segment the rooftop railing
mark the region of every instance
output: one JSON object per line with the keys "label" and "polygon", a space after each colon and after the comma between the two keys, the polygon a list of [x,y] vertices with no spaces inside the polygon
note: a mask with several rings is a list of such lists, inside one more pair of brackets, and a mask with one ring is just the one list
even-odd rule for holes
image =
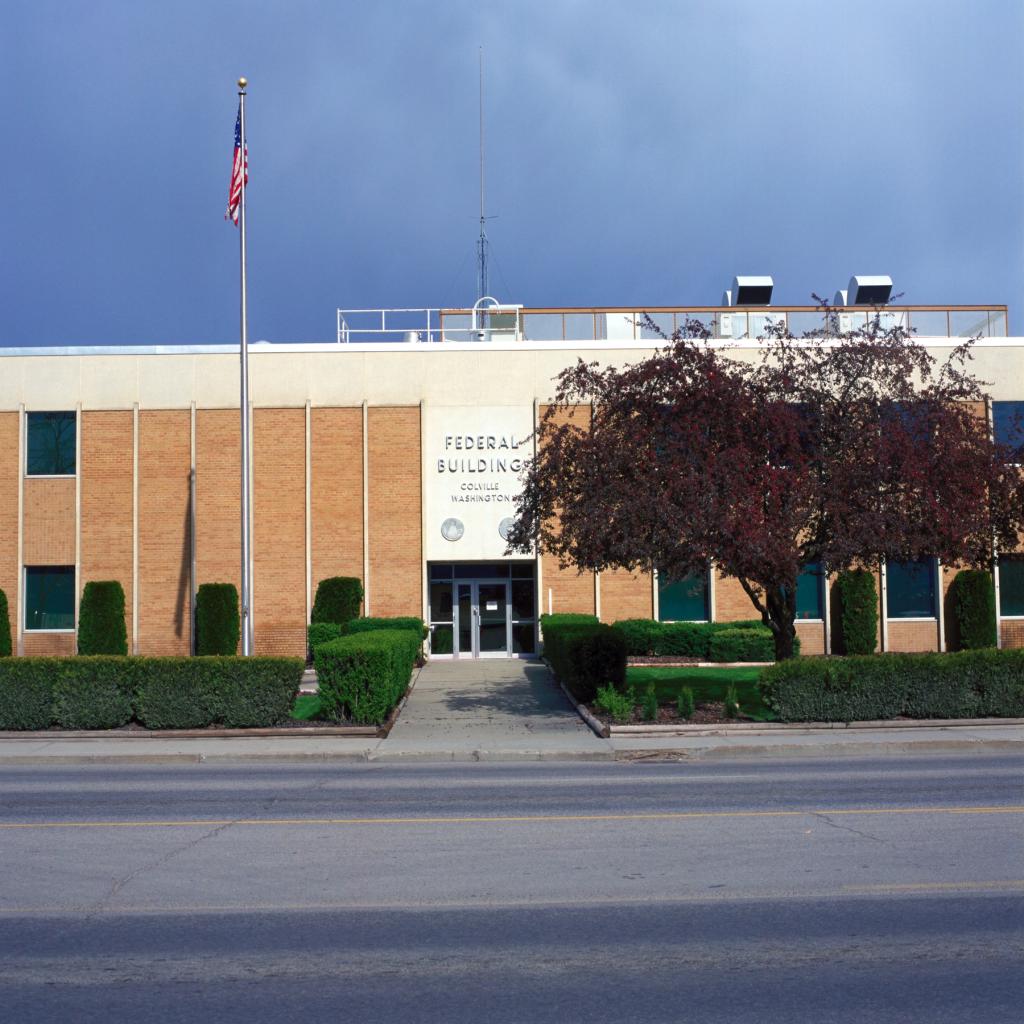
{"label": "rooftop railing", "polygon": [[[583,343],[595,341],[659,341],[662,336],[669,337],[689,319],[705,324],[712,338],[739,341],[763,336],[769,324],[784,321],[792,336],[828,335],[832,326],[817,306],[791,306],[787,307],[762,307],[534,308],[487,310],[454,309],[409,309],[337,310],[337,339],[339,343],[370,342],[434,343],[438,342],[555,341]],[[957,306],[887,306],[881,309],[854,307],[834,307],[836,327],[842,332],[866,326],[869,317],[880,315],[884,326],[902,326],[923,338],[1007,337],[1008,333],[1007,306]]]}

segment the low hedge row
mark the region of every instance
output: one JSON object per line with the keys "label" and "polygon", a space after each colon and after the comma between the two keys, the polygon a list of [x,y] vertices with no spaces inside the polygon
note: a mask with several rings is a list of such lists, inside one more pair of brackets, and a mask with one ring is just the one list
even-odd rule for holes
{"label": "low hedge row", "polygon": [[758,683],[764,702],[784,721],[860,721],[900,717],[923,718],[1024,717],[1024,649],[997,650],[986,649],[950,653],[869,655],[838,658],[815,657],[790,660],[766,668]]}
{"label": "low hedge row", "polygon": [[81,656],[73,658],[27,657],[0,662],[0,730],[46,729],[54,724],[71,729],[113,729],[135,720],[151,729],[198,728],[217,724],[229,727],[262,727],[275,725],[288,719],[304,666],[300,658],[160,657]]}
{"label": "low hedge row", "polygon": [[343,623],[320,622],[310,624],[307,628],[307,642],[310,653],[315,656],[316,648],[320,645],[343,636],[385,630],[404,630],[417,633],[421,638],[425,638],[428,632],[422,618],[410,617],[362,617]]}
{"label": "low hedge row", "polygon": [[617,691],[625,688],[627,645],[622,633],[614,627],[599,623],[596,618],[586,616],[546,615],[541,618],[544,641],[544,653],[555,674],[579,701],[589,702],[595,699],[598,688],[612,685]]}
{"label": "low hedge row", "polygon": [[314,649],[314,661],[318,677],[320,705],[319,717],[329,720],[362,724],[382,724],[408,688],[412,670],[421,649],[422,632],[405,629],[379,629],[359,632],[322,643]]}
{"label": "low hedge row", "polygon": [[[649,619],[631,619],[616,622],[614,626],[625,638],[629,655],[634,657],[657,656],[675,656],[707,661],[729,662],[734,661],[771,661],[775,658],[773,635],[759,620],[743,620],[732,622],[678,622],[664,623]],[[794,653],[799,654],[799,637],[794,644]]]}

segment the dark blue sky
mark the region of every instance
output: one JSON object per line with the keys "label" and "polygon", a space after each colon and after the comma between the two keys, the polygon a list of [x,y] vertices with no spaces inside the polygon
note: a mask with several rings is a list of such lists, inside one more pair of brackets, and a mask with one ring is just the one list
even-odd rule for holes
{"label": "dark blue sky", "polygon": [[714,304],[736,273],[772,273],[779,303],[807,302],[812,291],[830,295],[854,273],[890,273],[908,303],[1008,302],[1014,334],[1024,316],[1024,4],[1019,0],[902,0],[735,2],[378,2],[173,0],[5,0],[0,45],[4,161],[0,165],[0,344],[230,342],[237,338],[237,235],[224,219],[239,74],[249,76],[250,337],[284,341],[333,340],[336,307],[459,306],[475,299],[474,245],[478,226],[477,53],[484,46],[492,293],[530,306]]}

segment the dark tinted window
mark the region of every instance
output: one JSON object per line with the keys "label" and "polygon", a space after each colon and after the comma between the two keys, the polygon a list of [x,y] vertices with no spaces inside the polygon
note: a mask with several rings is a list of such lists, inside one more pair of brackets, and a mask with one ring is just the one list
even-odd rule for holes
{"label": "dark tinted window", "polygon": [[1003,616],[1024,616],[1024,556],[1018,555],[1002,555],[999,559],[999,580],[1000,584],[999,593],[999,614]]}
{"label": "dark tinted window", "polygon": [[803,568],[798,578],[796,597],[796,613],[798,619],[823,619],[823,592],[821,566],[817,563],[810,563]]}
{"label": "dark tinted window", "polygon": [[1024,462],[1024,401],[997,401],[992,403],[993,430],[996,443],[1007,445],[1016,451],[1015,462]]}
{"label": "dark tinted window", "polygon": [[74,475],[76,471],[76,417],[74,412],[28,412],[27,417],[27,475]]}
{"label": "dark tinted window", "polygon": [[75,572],[73,567],[47,567],[26,567],[25,616],[25,630],[64,630],[75,629]]}
{"label": "dark tinted window", "polygon": [[933,558],[906,562],[888,562],[886,568],[887,614],[889,618],[928,618],[936,616],[935,591],[935,563]]}
{"label": "dark tinted window", "polygon": [[679,580],[672,580],[659,576],[659,620],[664,621],[699,621],[708,619],[708,581],[706,573],[699,576],[689,576]]}

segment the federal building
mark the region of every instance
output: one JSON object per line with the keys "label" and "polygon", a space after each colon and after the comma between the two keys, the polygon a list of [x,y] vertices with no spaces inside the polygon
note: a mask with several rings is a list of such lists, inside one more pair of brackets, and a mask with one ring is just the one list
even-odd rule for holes
{"label": "federal building", "polygon": [[[534,454],[533,430],[554,394],[554,377],[578,359],[620,365],[643,358],[663,343],[646,317],[668,336],[685,318],[699,318],[739,358],[754,359],[766,321],[785,319],[793,335],[822,328],[820,310],[771,306],[771,278],[737,278],[719,306],[666,308],[530,308],[483,299],[472,310],[338,310],[336,342],[316,344],[253,343],[250,349],[252,619],[256,654],[305,655],[305,631],[318,581],[338,574],[362,579],[366,616],[418,615],[429,623],[433,657],[523,657],[539,650],[538,617],[545,612],[591,612],[602,619],[737,620],[755,616],[741,587],[710,565],[702,576],[681,580],[619,571],[596,574],[560,568],[551,557],[504,554],[523,463]],[[129,650],[148,656],[192,653],[195,593],[202,582],[240,582],[240,451],[238,345],[0,349],[0,588],[7,594],[17,654],[74,654],[78,601],[86,581],[118,580],[125,589]],[[940,360],[965,337],[978,336],[973,369],[990,387],[989,421],[997,438],[1019,444],[1016,415],[1024,411],[1024,339],[1010,336],[1006,306],[889,306],[882,315],[909,328]],[[954,570],[930,560],[881,566],[879,650],[937,650],[945,648],[944,594]],[[999,553],[996,576],[1000,644],[1024,646],[1024,563],[1017,553]],[[805,654],[830,650],[829,587],[814,565],[799,581],[798,632]],[[841,328],[862,324],[889,295],[889,279],[856,277],[837,296]]]}

